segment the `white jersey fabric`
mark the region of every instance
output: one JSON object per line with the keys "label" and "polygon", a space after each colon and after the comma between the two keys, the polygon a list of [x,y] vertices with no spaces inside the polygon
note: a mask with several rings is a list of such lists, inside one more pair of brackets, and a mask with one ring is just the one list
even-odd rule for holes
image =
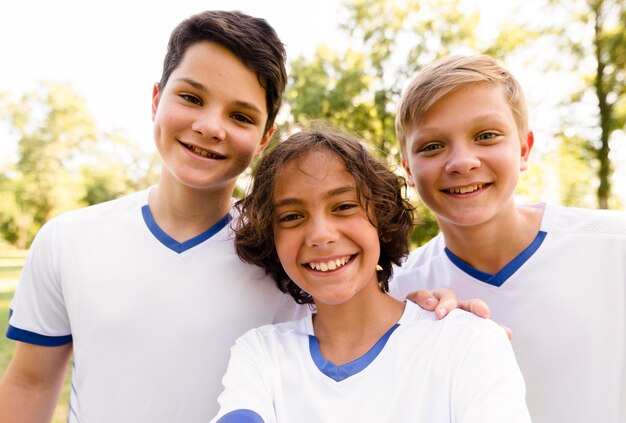
{"label": "white jersey fabric", "polygon": [[436,320],[433,314],[408,301],[404,313],[397,325],[391,328],[367,354],[352,362],[338,367],[323,358],[314,334],[311,315],[298,321],[254,329],[240,338],[232,349],[228,370],[224,378],[225,391],[219,397],[220,411],[214,420],[221,423],[270,422],[290,423],[351,422],[454,422],[506,423],[530,421],[524,399],[524,383],[505,332],[491,321],[482,319],[461,310],[454,310],[443,320]]}
{"label": "white jersey fabric", "polygon": [[528,406],[534,423],[587,423],[591,422],[626,423],[626,213],[538,205],[545,208],[541,227],[535,242],[496,275],[483,273],[462,262],[445,248],[445,241],[442,233],[411,254],[403,266],[396,270],[390,288],[395,296],[403,298],[407,293],[420,289],[452,288],[460,298],[479,298],[486,301],[492,311],[491,318],[513,330],[513,348],[526,382]]}
{"label": "white jersey fabric", "polygon": [[39,345],[60,345],[73,342],[74,359],[68,422],[151,422],[207,422],[218,410],[216,399],[222,388],[220,382],[227,366],[230,348],[238,336],[253,327],[305,315],[290,297],[280,292],[273,281],[259,268],[243,263],[235,253],[228,216],[209,230],[184,243],[175,242],[156,225],[147,206],[148,194],[147,190],[117,200],[63,214],[44,225],[32,245],[11,306],[10,326],[6,335],[11,339]]}

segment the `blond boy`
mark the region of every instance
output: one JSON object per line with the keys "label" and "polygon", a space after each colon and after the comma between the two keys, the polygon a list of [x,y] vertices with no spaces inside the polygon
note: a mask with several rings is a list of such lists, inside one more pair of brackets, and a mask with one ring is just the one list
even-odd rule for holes
{"label": "blond boy", "polygon": [[461,297],[483,299],[490,305],[493,319],[512,328],[514,349],[527,384],[527,399],[533,421],[539,423],[600,421],[614,423],[626,421],[626,213],[561,207],[542,203],[529,206],[516,205],[514,196],[520,172],[526,169],[534,142],[533,133],[528,129],[526,105],[520,85],[510,73],[489,56],[450,56],[426,67],[412,80],[403,93],[396,119],[396,130],[409,180],[427,206],[435,213],[442,233],[411,254],[390,285],[397,297],[418,289],[452,288]]}

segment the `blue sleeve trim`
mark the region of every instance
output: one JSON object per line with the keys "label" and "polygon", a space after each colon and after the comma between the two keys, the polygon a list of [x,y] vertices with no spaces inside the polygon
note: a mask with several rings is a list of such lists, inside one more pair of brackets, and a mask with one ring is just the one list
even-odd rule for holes
{"label": "blue sleeve trim", "polygon": [[6,337],[13,340],[36,345],[54,347],[68,344],[72,342],[72,335],[60,336],[47,336],[14,327],[14,326],[9,325],[6,333]]}
{"label": "blue sleeve trim", "polygon": [[219,423],[264,423],[264,420],[255,412],[251,410],[245,409],[240,409],[229,412],[216,421]]}

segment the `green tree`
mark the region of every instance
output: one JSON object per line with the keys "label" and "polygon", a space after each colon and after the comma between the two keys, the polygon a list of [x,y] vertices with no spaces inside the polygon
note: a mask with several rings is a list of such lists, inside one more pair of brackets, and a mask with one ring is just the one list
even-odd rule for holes
{"label": "green tree", "polygon": [[157,182],[160,168],[160,159],[156,153],[148,153],[141,150],[138,145],[119,133],[105,133],[100,135],[99,141],[91,146],[82,154],[79,174],[83,193],[81,200],[84,206],[92,205],[117,198],[121,196],[147,187]]}
{"label": "green tree", "polygon": [[63,209],[78,205],[78,196],[68,171],[83,144],[95,142],[95,124],[87,112],[84,101],[74,93],[68,85],[44,82],[38,90],[24,94],[16,101],[11,101],[5,98],[3,102],[2,116],[7,122],[11,132],[17,139],[19,160],[14,164],[11,179],[11,188],[14,195],[12,223],[17,229],[17,247],[25,248],[35,231],[54,214]]}
{"label": "green tree", "polygon": [[87,109],[84,99],[77,95],[69,84],[44,82],[33,91],[22,95],[16,100],[11,100],[7,94],[0,98],[0,117],[17,141],[18,157],[16,161],[7,165],[0,176],[0,228],[3,238],[21,248],[26,248],[40,227],[53,216],[63,211],[108,200],[154,183],[159,163],[155,157],[141,152],[136,145],[120,135],[100,132]]}
{"label": "green tree", "polygon": [[566,122],[570,128],[575,128],[579,137],[587,140],[585,148],[592,153],[597,180],[597,204],[599,208],[608,208],[611,195],[611,177],[613,170],[610,156],[611,144],[616,131],[623,130],[626,123],[626,4],[621,0],[578,0],[574,1],[552,0],[548,3],[555,9],[555,13],[563,14],[568,17],[561,28],[557,28],[557,34],[574,58],[575,71],[581,75],[582,88],[572,96],[572,101],[577,102],[591,98],[596,122],[586,126],[571,122]]}
{"label": "green tree", "polygon": [[[523,29],[523,24],[515,25],[509,22],[494,40],[481,40],[477,34],[481,14],[474,11],[462,0],[395,1],[389,0],[352,0],[344,4],[347,17],[341,28],[349,36],[349,44],[343,52],[334,51],[325,46],[320,46],[313,58],[297,57],[291,64],[289,85],[286,98],[293,120],[299,122],[305,119],[322,119],[333,125],[357,134],[372,145],[375,153],[382,157],[390,157],[393,162],[399,163],[399,154],[394,129],[395,109],[402,88],[407,80],[425,64],[448,54],[481,51],[498,55],[506,54],[533,38],[528,30]],[[421,244],[437,231],[437,225],[431,213],[416,199],[421,219],[413,238],[414,243]]]}

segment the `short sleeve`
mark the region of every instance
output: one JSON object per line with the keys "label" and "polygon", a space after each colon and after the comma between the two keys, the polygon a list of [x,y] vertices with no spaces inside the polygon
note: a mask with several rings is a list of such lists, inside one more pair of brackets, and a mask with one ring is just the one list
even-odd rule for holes
{"label": "short sleeve", "polygon": [[267,351],[258,335],[257,330],[253,329],[239,338],[231,349],[231,355],[227,370],[223,380],[224,389],[218,398],[220,410],[218,414],[211,422],[255,422],[275,423],[276,419],[273,407],[272,372],[272,365],[267,355]]}
{"label": "short sleeve", "polygon": [[59,256],[62,247],[56,241],[57,226],[53,220],[44,225],[35,238],[28,253],[23,270],[10,307],[9,326],[7,330],[7,337],[14,340],[44,346],[55,346],[62,345],[72,342],[70,326],[62,291],[62,287],[59,275]]}

